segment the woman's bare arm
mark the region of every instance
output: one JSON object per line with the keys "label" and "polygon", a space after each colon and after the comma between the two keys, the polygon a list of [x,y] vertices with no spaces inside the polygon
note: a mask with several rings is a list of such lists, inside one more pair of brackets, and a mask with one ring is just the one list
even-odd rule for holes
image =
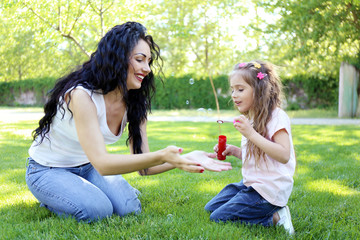
{"label": "woman's bare arm", "polygon": [[95,105],[88,94],[84,91],[79,89],[71,92],[71,101],[69,106],[73,114],[74,119],[80,144],[92,165],[97,169],[100,174],[105,175],[119,174],[128,173],[152,167],[168,162],[172,164],[173,166],[189,172],[200,172],[204,168],[197,166],[197,163],[180,157],[179,148],[173,146],[165,148],[155,152],[149,152],[142,154],[131,155],[111,154],[107,152],[104,139],[100,130],[99,123],[97,117],[97,113]]}

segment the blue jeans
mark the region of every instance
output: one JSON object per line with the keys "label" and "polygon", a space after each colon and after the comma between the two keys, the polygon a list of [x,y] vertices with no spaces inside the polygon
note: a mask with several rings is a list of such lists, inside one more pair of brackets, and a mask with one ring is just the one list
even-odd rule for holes
{"label": "blue jeans", "polygon": [[241,180],[241,182],[228,185],[223,189],[211,200],[206,205],[204,209],[211,212],[210,219],[216,222],[237,221],[250,224],[260,224],[264,226],[273,226],[273,214],[282,208],[271,204],[266,200],[251,187],[246,187]]}
{"label": "blue jeans", "polygon": [[141,204],[137,196],[139,192],[128,183],[121,175],[105,176],[100,175],[90,163],[81,166],[68,168],[46,167],[29,158],[26,174],[26,181],[29,189],[36,198],[40,201],[41,205],[46,207],[51,211],[61,216],[72,216],[78,221],[92,222],[115,214],[122,216],[131,213],[137,214],[141,212]]}

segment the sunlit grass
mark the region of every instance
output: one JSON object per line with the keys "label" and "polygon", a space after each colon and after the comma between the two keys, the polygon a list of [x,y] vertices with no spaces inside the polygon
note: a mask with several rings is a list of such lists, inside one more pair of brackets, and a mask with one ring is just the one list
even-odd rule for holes
{"label": "sunlit grass", "polygon": [[[172,116],[176,117],[181,116],[190,116],[199,117],[203,116],[212,117],[217,117],[218,115],[216,109],[204,109],[190,109],[168,110],[152,110],[152,116]],[[337,109],[305,109],[307,110],[286,111],[290,118],[337,118],[338,116]],[[238,111],[234,110],[220,110],[220,117],[233,117],[239,115]]]}
{"label": "sunlit grass", "polygon": [[337,118],[338,116],[338,114],[337,109],[305,109],[307,110],[286,111],[290,118]]}
{"label": "sunlit grass", "polygon": [[[218,113],[216,109],[210,109],[200,108],[198,109],[182,109],[164,110],[154,109],[150,115],[151,116],[172,116],[176,117],[183,116],[189,116],[200,117],[204,116],[213,117],[217,117]],[[296,110],[292,110],[286,111],[290,118],[337,118],[338,114],[337,109],[333,108],[334,109],[312,109]],[[2,110],[20,113],[22,112],[33,113],[43,113],[43,109],[40,107],[12,107],[0,106],[0,111]],[[220,110],[220,117],[231,117],[236,116],[240,113],[234,109],[229,110]]]}
{"label": "sunlit grass", "polygon": [[4,106],[0,106],[0,110],[6,110],[16,112],[43,112],[43,108],[41,107],[12,107]]}
{"label": "sunlit grass", "polygon": [[308,186],[310,190],[314,191],[331,193],[331,194],[343,196],[354,195],[360,195],[360,191],[351,188],[343,184],[339,181],[338,180],[324,179],[319,179],[321,180],[317,180],[310,182]]}
{"label": "sunlit grass", "polygon": [[[124,178],[141,192],[142,213],[137,216],[120,217],[116,216],[91,224],[78,223],[72,218],[62,219],[43,208],[39,208],[39,204],[28,190],[25,181],[25,167],[28,148],[31,143],[31,132],[36,126],[36,121],[0,122],[0,230],[0,239],[288,239],[287,235],[282,229],[257,226],[248,226],[236,223],[217,224],[209,221],[209,214],[204,211],[204,205],[227,184],[241,180],[241,167],[240,160],[230,156],[226,160],[232,163],[233,170],[229,172],[193,174],[177,170],[153,176],[142,177],[135,173],[125,174]],[[288,204],[290,208],[297,239],[360,239],[358,205],[360,201],[360,180],[359,176],[360,162],[360,151],[359,147],[360,127],[355,125],[343,126],[318,126],[294,125],[292,129],[297,159],[294,188]],[[194,150],[211,151],[219,133],[218,125],[214,123],[168,122],[148,122],[148,134],[151,151],[155,151],[169,145],[176,145],[184,148],[185,153]],[[223,124],[221,130],[227,137],[230,144],[240,145],[241,137],[230,124]],[[127,133],[118,143],[108,146],[108,152],[130,154],[125,142]]]}

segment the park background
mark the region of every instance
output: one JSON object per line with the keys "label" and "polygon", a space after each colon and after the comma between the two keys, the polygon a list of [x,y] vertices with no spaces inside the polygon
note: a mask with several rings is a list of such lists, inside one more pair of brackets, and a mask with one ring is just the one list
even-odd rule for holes
{"label": "park background", "polygon": [[[350,66],[355,72],[354,85],[351,90],[357,99],[359,93],[358,80],[360,65],[360,0],[284,0],[244,1],[222,0],[153,0],[149,1],[129,0],[94,0],[18,1],[0,0],[0,111],[39,112],[46,99],[46,95],[56,80],[87,60],[106,31],[115,25],[128,21],[138,21],[144,25],[160,47],[164,63],[164,83],[157,81],[157,91],[153,103],[154,114],[200,115],[207,117],[215,112],[218,104],[222,116],[232,117],[237,114],[231,103],[228,88],[227,75],[236,63],[259,59],[271,62],[278,66],[285,88],[285,110],[295,117],[307,112],[306,117],[337,117],[339,102],[340,69],[342,65]],[[2,119],[0,121],[0,188],[0,239],[227,239],[287,239],[287,234],[283,230],[256,226],[251,227],[238,224],[212,224],[203,209],[204,204],[227,184],[241,180],[241,165],[237,159],[231,157],[227,159],[234,166],[232,171],[217,174],[207,173],[200,175],[189,174],[176,170],[156,176],[145,178],[130,173],[124,177],[142,192],[143,215],[122,218],[116,217],[89,225],[76,223],[73,219],[60,219],[47,211],[39,208],[36,200],[27,189],[24,179],[27,150],[31,143],[31,132],[36,126],[38,119]],[[298,164],[295,176],[294,190],[289,202],[296,234],[295,239],[360,239],[358,204],[360,200],[359,178],[360,160],[359,140],[360,130],[358,125],[293,125],[293,135]],[[218,134],[218,125],[214,122],[174,122],[170,120],[162,122],[149,122],[149,136],[150,148],[154,151],[171,144],[182,146],[186,152],[198,149],[211,151]],[[229,125],[223,124],[222,131],[235,144],[240,144],[240,138]],[[127,154],[128,150],[123,141],[108,148],[110,152]],[[349,117],[360,117],[352,113]]]}
{"label": "park background", "polygon": [[[360,41],[359,0],[284,1],[264,0],[241,1],[235,0],[183,0],[171,1],[157,0],[147,1],[85,0],[29,1],[25,0],[13,1],[2,0],[0,7],[0,105],[43,105],[47,94],[56,79],[68,73],[88,59],[91,53],[96,50],[96,44],[107,31],[115,25],[128,21],[137,21],[145,25],[160,47],[164,63],[164,85],[157,81],[157,93],[154,99],[153,109],[183,109],[212,108],[231,109],[227,79],[227,75],[236,63],[259,59],[271,62],[278,66],[285,87],[286,99],[284,107],[289,110],[316,108],[338,108],[340,63],[350,64],[356,69],[360,69]],[[357,81],[353,91],[358,91]]]}

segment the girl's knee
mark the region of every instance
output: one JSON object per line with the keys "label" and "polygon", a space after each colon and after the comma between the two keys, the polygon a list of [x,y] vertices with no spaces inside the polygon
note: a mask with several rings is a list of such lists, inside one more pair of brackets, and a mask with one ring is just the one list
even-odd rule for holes
{"label": "girl's knee", "polygon": [[214,198],[208,202],[205,206],[204,209],[209,212],[213,212],[222,206],[223,204],[220,202],[215,198]]}
{"label": "girl's knee", "polygon": [[210,215],[210,221],[218,222],[223,221],[221,222],[226,222],[227,220],[222,218],[224,218],[224,216],[219,215],[215,212],[212,212]]}
{"label": "girl's knee", "polygon": [[208,203],[207,203],[204,208],[206,212],[207,211],[210,212],[214,211],[213,206],[212,208],[212,204]]}
{"label": "girl's knee", "polygon": [[228,211],[228,209],[221,208],[213,211],[210,215],[210,220],[216,222],[222,222],[233,221],[236,217],[233,213]]}

